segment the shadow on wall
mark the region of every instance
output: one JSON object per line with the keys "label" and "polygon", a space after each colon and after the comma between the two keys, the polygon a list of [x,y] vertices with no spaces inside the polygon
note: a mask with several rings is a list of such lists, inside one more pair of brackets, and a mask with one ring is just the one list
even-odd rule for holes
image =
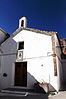
{"label": "shadow on wall", "polygon": [[66,59],[63,59],[62,62],[62,66],[63,78],[63,90],[66,90]]}
{"label": "shadow on wall", "polygon": [[52,91],[56,91],[54,87],[50,84],[46,82],[43,82],[41,83],[36,80],[34,76],[29,73],[27,73],[27,83],[30,85],[27,85],[34,89],[34,92],[45,93],[49,93],[52,89]]}
{"label": "shadow on wall", "polygon": [[27,75],[27,79],[28,87],[32,88],[33,90],[34,88],[34,92],[45,93],[45,91],[43,90],[44,89],[39,86],[39,82],[35,79],[35,77],[28,72]]}
{"label": "shadow on wall", "polygon": [[[27,73],[27,88],[25,86],[26,90],[28,88],[31,89],[35,90],[34,91],[34,92],[41,93],[46,93],[53,89],[54,90],[56,89],[52,88],[54,87],[48,84],[49,83],[43,82],[41,83],[36,80],[35,77],[28,72]],[[11,87],[11,82],[8,81],[10,80],[6,78],[9,76],[9,74],[6,76],[5,72],[3,75],[4,77],[3,78],[1,77],[0,81],[3,81],[3,83],[0,82],[0,86],[4,87],[1,89],[8,88],[10,85]],[[24,76],[25,78],[25,73]],[[10,75],[10,76],[11,76],[12,75]],[[9,82],[9,83],[8,84],[8,82]]]}

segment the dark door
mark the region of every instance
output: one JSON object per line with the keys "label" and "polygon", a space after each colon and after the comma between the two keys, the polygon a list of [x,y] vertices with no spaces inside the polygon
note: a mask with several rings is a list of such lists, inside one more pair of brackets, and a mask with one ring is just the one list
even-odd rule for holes
{"label": "dark door", "polygon": [[15,86],[21,86],[26,87],[27,85],[27,62],[16,62],[15,65]]}

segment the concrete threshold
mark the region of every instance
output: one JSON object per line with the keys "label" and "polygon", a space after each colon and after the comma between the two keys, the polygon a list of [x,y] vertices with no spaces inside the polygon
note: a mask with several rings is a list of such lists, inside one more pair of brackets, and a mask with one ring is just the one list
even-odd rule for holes
{"label": "concrete threshold", "polygon": [[25,91],[18,91],[14,90],[16,91],[10,90],[1,90],[1,93],[8,94],[10,97],[10,95],[13,96],[22,96],[35,95],[46,95],[43,93],[38,93]]}
{"label": "concrete threshold", "polygon": [[5,90],[1,90],[1,94],[7,95],[10,96],[26,96],[30,93],[29,92],[25,92],[13,91]]}

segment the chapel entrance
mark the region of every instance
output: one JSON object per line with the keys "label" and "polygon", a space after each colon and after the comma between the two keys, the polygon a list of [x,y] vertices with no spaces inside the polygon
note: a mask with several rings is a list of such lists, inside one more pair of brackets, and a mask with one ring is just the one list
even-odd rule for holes
{"label": "chapel entrance", "polygon": [[17,86],[21,86],[26,87],[27,85],[27,62],[16,62],[15,65],[15,80],[14,85]]}

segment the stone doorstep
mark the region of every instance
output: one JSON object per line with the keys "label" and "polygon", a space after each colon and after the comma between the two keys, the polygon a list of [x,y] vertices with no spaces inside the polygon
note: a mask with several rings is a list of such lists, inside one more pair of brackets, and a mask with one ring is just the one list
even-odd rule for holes
{"label": "stone doorstep", "polygon": [[5,90],[1,90],[1,93],[7,94],[13,96],[17,95],[18,96],[26,96],[30,93],[29,92],[25,92],[15,91]]}
{"label": "stone doorstep", "polygon": [[[16,92],[29,92],[29,93],[36,93],[36,94],[40,94],[41,93],[41,94],[45,94],[46,92],[43,90],[43,88],[41,88],[40,86],[39,87],[35,87],[34,89],[29,89],[29,88],[21,88],[21,87],[9,87],[1,90],[1,91],[4,90],[5,91],[5,90],[8,90],[8,91],[13,91],[13,92],[16,91]],[[40,87],[40,88],[39,87]]]}
{"label": "stone doorstep", "polygon": [[22,88],[16,87],[18,88],[14,87],[15,88],[7,87],[9,88],[1,89],[5,91],[5,90],[12,91],[24,92],[33,92],[35,90],[31,89]]}
{"label": "stone doorstep", "polygon": [[16,97],[14,96],[21,97],[26,97],[27,95],[18,94],[14,94],[13,92],[13,94],[7,93],[0,93],[0,96],[12,96]]}
{"label": "stone doorstep", "polygon": [[1,93],[5,94],[9,94],[7,95],[11,96],[9,95],[14,96],[22,96],[35,95],[47,95],[43,93],[30,92],[26,91],[18,91],[14,90],[16,91],[3,89],[2,91],[1,89]]}
{"label": "stone doorstep", "polygon": [[20,92],[26,91],[24,92],[29,91],[27,92],[31,91],[34,91],[34,89],[30,89],[23,87],[9,87],[2,90],[4,90],[16,91],[22,91]]}

